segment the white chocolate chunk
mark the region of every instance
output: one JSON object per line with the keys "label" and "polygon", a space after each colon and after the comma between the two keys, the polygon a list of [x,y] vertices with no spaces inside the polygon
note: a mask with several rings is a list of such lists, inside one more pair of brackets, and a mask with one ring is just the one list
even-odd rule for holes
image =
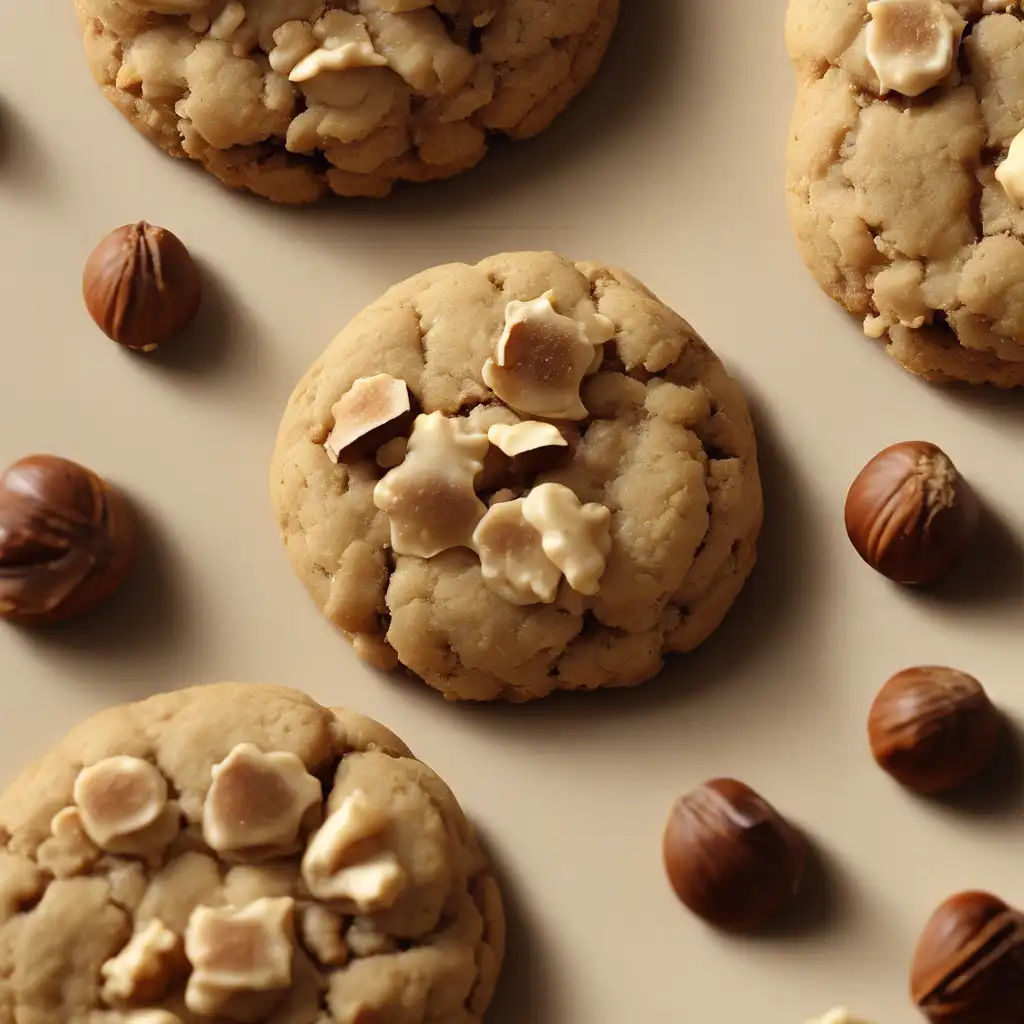
{"label": "white chocolate chunk", "polygon": [[165,778],[154,765],[142,759],[119,755],[105,759],[79,773],[74,786],[74,798],[85,832],[100,848],[108,848],[112,840],[139,833],[156,823],[168,804],[168,788]]}
{"label": "white chocolate chunk", "polygon": [[289,75],[299,62],[309,54],[318,49],[318,42],[307,22],[292,20],[280,25],[273,33],[274,46],[267,57],[272,69],[282,75]]}
{"label": "white chocolate chunk", "polygon": [[302,877],[311,894],[319,899],[348,901],[362,913],[372,913],[390,906],[405,886],[405,874],[394,853],[370,841],[378,838],[390,823],[386,810],[370,803],[362,791],[358,790],[349,795],[312,838],[302,862]]}
{"label": "white chocolate chunk", "polygon": [[321,45],[298,61],[289,73],[290,80],[294,82],[305,82],[326,71],[339,71],[362,67],[387,66],[387,58],[375,52],[364,17],[342,11],[330,11],[317,21],[313,29],[313,36]]}
{"label": "white chocolate chunk", "polygon": [[450,548],[471,545],[473,531],[487,510],[474,490],[475,479],[482,469],[489,443],[486,435],[466,433],[459,422],[449,419],[439,412],[416,417],[404,462],[380,479],[374,490],[374,505],[389,516],[392,549],[399,554],[430,558]]}
{"label": "white chocolate chunk", "polygon": [[482,575],[487,586],[502,598],[512,604],[523,606],[538,603],[553,603],[563,574],[544,552],[541,533],[525,519],[523,512],[525,499],[516,499],[492,505],[474,532],[474,545],[480,559]]}
{"label": "white chocolate chunk", "polygon": [[611,547],[611,511],[604,506],[594,503],[582,504],[571,489],[561,484],[545,483],[533,489],[524,500],[523,518],[541,534],[544,554],[559,568],[574,591],[587,595],[597,594]]}
{"label": "white chocolate chunk", "polygon": [[332,408],[334,426],[324,445],[329,458],[336,463],[345,452],[357,456],[368,453],[362,449],[372,450],[391,438],[381,435],[390,425],[396,431],[403,429],[411,415],[411,401],[406,383],[387,374],[379,374],[370,377],[357,379],[350,388]]}
{"label": "white chocolate chunk", "polygon": [[554,419],[582,420],[588,414],[579,394],[580,384],[596,362],[595,349],[613,338],[614,327],[609,319],[595,313],[586,317],[583,321],[559,314],[552,305],[553,293],[548,292],[532,302],[511,301],[506,308],[505,327],[495,346],[493,356],[483,364],[482,375],[485,384],[509,406],[522,413]]}
{"label": "white chocolate chunk", "polygon": [[862,1018],[855,1016],[844,1008],[838,1008],[830,1011],[822,1017],[807,1023],[810,1024],[868,1024]]}
{"label": "white chocolate chunk", "polygon": [[264,753],[252,744],[238,744],[224,760],[211,768],[212,782],[203,806],[203,838],[212,849],[222,852],[291,845],[296,841],[302,821],[308,811],[322,801],[322,789],[318,780],[309,773],[301,759],[293,754],[282,752]]}
{"label": "white chocolate chunk", "polygon": [[892,91],[915,98],[940,83],[953,69],[964,24],[952,7],[940,0],[873,0],[867,5],[871,18],[866,31],[866,51],[869,62],[878,76],[882,94]]}
{"label": "white chocolate chunk", "polygon": [[1020,131],[1012,141],[1008,150],[1007,156],[995,171],[995,177],[1002,186],[1008,197],[1018,206],[1024,207],[1024,131]]}
{"label": "white chocolate chunk", "polygon": [[230,40],[242,25],[246,17],[246,12],[244,6],[236,0],[231,0],[212,21],[208,34],[211,38],[219,40]]}
{"label": "white chocolate chunk", "polygon": [[553,424],[536,421],[525,421],[512,425],[500,423],[492,425],[488,430],[488,440],[510,458],[524,453],[547,447],[566,447],[568,443],[560,431]]}
{"label": "white chocolate chunk", "polygon": [[119,954],[102,965],[101,974],[104,979],[102,998],[109,1004],[154,1002],[162,997],[170,981],[180,944],[178,936],[158,919],[152,919],[137,931]]}
{"label": "white chocolate chunk", "polygon": [[185,992],[185,1006],[193,1013],[206,1016],[216,1015],[232,997],[242,993],[267,992],[288,988],[291,984],[294,943],[294,901],[290,898],[261,898],[242,909],[198,907],[191,913],[185,933],[185,953],[193,969]]}

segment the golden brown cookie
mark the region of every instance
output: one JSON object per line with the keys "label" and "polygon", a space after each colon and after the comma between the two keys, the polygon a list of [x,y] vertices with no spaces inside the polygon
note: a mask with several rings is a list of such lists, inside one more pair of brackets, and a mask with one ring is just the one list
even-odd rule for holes
{"label": "golden brown cookie", "polygon": [[863,321],[868,336],[885,340],[888,351],[908,369],[930,380],[1024,386],[1024,181],[1024,81],[1018,72],[1024,31],[1017,4],[995,0],[790,0],[786,38],[799,81],[787,161],[789,211],[803,258],[825,291]]}
{"label": "golden brown cookie", "polygon": [[430,269],[394,287],[350,322],[297,386],[283,417],[271,471],[272,504],[294,568],[327,618],[348,635],[361,656],[386,669],[400,664],[451,699],[526,701],[563,689],[583,690],[640,683],[660,671],[665,653],[694,649],[718,627],[753,567],[763,509],[753,429],[742,391],[688,324],[624,271],[594,263],[575,263],[552,253],[519,253]]}
{"label": "golden brown cookie", "polygon": [[284,203],[309,203],[331,192],[346,196],[385,196],[397,181],[425,181],[453,176],[477,164],[495,134],[523,140],[544,130],[596,73],[618,17],[619,0],[212,0],[76,0],[91,70],[107,96],[140,131],[175,156],[195,160],[226,184]]}
{"label": "golden brown cookie", "polygon": [[504,923],[500,896],[485,856],[451,792],[398,738],[377,723],[349,711],[325,709],[297,691],[267,686],[224,684],[183,690],[107,710],[82,724],[0,796],[0,1018],[43,1024],[197,1024],[212,1020],[274,1024],[355,1024],[396,1019],[411,1024],[469,1024],[480,1021],[491,998],[503,955]]}

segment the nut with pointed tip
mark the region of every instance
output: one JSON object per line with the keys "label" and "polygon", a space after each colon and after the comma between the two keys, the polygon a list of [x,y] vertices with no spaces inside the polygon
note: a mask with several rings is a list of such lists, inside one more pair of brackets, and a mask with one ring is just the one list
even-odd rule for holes
{"label": "nut with pointed tip", "polygon": [[120,587],[135,564],[138,547],[138,532],[135,518],[125,498],[93,472],[70,460],[48,455],[34,455],[14,463],[0,477],[0,617],[27,625],[46,625],[70,619],[93,609]]}
{"label": "nut with pointed tip", "polygon": [[863,560],[879,573],[896,582],[913,585],[930,584],[948,573],[962,558],[976,533],[980,509],[976,496],[946,454],[933,443],[914,441],[894,445],[877,454],[862,470],[850,488],[845,504],[845,522],[849,539]]}
{"label": "nut with pointed tip", "polygon": [[969,675],[949,668],[926,666],[904,670],[890,678],[876,696],[869,714],[868,731],[872,753],[879,766],[904,786],[920,794],[935,794],[951,790],[969,781],[990,763],[997,749],[1002,729],[1002,718],[979,682]]}
{"label": "nut with pointed tip", "polygon": [[803,836],[758,794],[745,784],[732,779],[717,779],[708,782],[680,798],[673,808],[663,837],[663,855],[666,871],[676,895],[692,912],[715,927],[734,932],[755,931],[767,923],[794,897],[802,880],[807,858],[807,844]]}
{"label": "nut with pointed tip", "polygon": [[1024,915],[988,892],[970,891],[954,895],[941,904],[924,927],[914,953],[910,982],[912,1000],[933,1024],[1019,1024],[1024,1018]]}
{"label": "nut with pointed tip", "polygon": [[83,273],[83,294],[86,306],[94,321],[109,338],[133,350],[150,352],[184,330],[195,318],[201,302],[202,286],[198,270],[187,248],[175,235],[163,228],[142,221],[117,228],[103,239],[88,258]]}

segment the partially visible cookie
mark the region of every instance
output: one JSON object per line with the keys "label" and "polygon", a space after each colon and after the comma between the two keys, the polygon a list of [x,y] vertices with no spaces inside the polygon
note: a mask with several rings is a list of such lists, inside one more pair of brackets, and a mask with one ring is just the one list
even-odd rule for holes
{"label": "partially visible cookie", "polygon": [[344,196],[385,196],[397,181],[421,182],[453,176],[474,166],[484,156],[493,135],[524,139],[543,131],[591,79],[602,60],[618,17],[618,0],[76,0],[91,71],[105,93],[137,129],[174,156],[196,160],[221,181],[283,203],[306,203],[332,192]]}
{"label": "partially visible cookie", "polygon": [[527,701],[561,689],[581,690],[637,684],[659,672],[666,653],[694,649],[718,627],[752,569],[763,512],[754,433],[743,392],[692,328],[628,273],[596,263],[576,263],[552,253],[518,253],[433,268],[392,288],[345,327],[297,386],[284,413],[271,471],[273,507],[294,568],[325,615],[351,638],[359,655],[384,668],[400,664],[451,699]]}
{"label": "partially visible cookie", "polygon": [[1018,3],[991,0],[789,0],[787,40],[799,82],[787,160],[789,211],[803,258],[825,291],[863,321],[867,335],[885,340],[889,352],[909,370],[930,380],[1024,386],[1024,80],[1019,72],[1024,33]]}
{"label": "partially visible cookie", "polygon": [[503,955],[504,924],[500,894],[476,838],[449,789],[387,729],[352,712],[325,709],[296,691],[266,686],[227,684],[182,690],[106,711],[86,721],[0,796],[0,1019],[35,1024],[198,1024],[210,1020],[275,1024],[362,1024],[375,1020],[428,1024],[479,1023],[492,995]]}

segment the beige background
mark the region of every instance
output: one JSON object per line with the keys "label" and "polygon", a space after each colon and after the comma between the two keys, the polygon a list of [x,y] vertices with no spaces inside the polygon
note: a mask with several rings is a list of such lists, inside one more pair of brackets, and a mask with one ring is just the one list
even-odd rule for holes
{"label": "beige background", "polygon": [[[80,460],[124,487],[143,508],[151,533],[145,563],[125,593],[88,621],[47,635],[0,629],[4,713],[0,773],[7,778],[87,712],[168,687],[222,679],[278,681],[381,718],[447,779],[481,827],[502,867],[513,925],[506,977],[490,1020],[499,1024],[628,1024],[644,1020],[797,1024],[842,1002],[883,1024],[914,1021],[905,991],[907,963],[918,929],[935,903],[959,887],[988,886],[1024,904],[1022,786],[1012,756],[1002,785],[954,805],[909,799],[872,766],[864,738],[864,716],[876,687],[898,667],[940,661],[975,672],[1010,713],[1023,717],[1024,572],[1018,539],[1024,531],[1024,397],[931,389],[905,374],[821,296],[797,260],[782,205],[782,162],[792,84],[782,41],[783,1],[627,0],[619,37],[600,80],[554,130],[535,143],[495,155],[474,175],[444,186],[405,192],[384,205],[354,203],[295,213],[235,195],[151,149],[103,102],[88,78],[69,1],[0,3],[0,298],[0,465],[37,450]],[[639,692],[557,699],[530,708],[449,706],[423,687],[372,675],[318,616],[288,568],[267,507],[266,466],[279,414],[295,380],[349,317],[391,283],[428,265],[510,249],[547,247],[624,264],[688,317],[747,384],[759,425],[768,513],[759,571],[718,637]],[[740,942],[710,935],[674,902],[661,871],[659,844],[665,813],[677,793],[716,774],[734,774],[760,789],[820,842],[825,866],[799,918],[769,938]],[[995,519],[967,571],[932,597],[896,590],[864,568],[846,543],[841,514],[847,484],[878,447],[917,435],[945,446],[989,503]],[[131,357],[96,333],[78,298],[82,262],[107,229],[140,217],[173,228],[203,262],[210,291],[198,332],[160,360]]]}

